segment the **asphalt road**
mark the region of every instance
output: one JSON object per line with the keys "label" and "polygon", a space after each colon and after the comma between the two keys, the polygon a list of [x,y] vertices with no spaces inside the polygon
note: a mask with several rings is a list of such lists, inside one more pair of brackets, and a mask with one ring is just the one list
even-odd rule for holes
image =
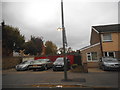
{"label": "asphalt road", "polygon": [[101,87],[106,88],[118,88],[118,72],[114,71],[106,71],[108,72],[100,71],[96,70],[95,72],[91,70],[90,72],[86,73],[75,73],[68,71],[68,79],[70,80],[66,81],[63,81],[64,77],[64,73],[65,72],[61,71],[54,72],[50,69],[46,71],[15,71],[14,69],[9,71],[4,71],[2,74],[2,88],[30,88],[47,87],[63,87],[60,85],[66,85],[66,87],[86,87],[91,88],[95,87],[100,88],[98,87],[103,88]]}

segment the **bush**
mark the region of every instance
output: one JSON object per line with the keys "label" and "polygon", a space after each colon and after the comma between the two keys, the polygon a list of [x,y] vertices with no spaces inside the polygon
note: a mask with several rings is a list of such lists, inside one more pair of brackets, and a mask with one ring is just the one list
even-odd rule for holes
{"label": "bush", "polygon": [[84,70],[83,66],[75,64],[74,63],[71,67],[71,71],[74,72],[84,72]]}
{"label": "bush", "polygon": [[77,64],[73,64],[71,67],[71,69],[74,69],[78,67],[78,65]]}

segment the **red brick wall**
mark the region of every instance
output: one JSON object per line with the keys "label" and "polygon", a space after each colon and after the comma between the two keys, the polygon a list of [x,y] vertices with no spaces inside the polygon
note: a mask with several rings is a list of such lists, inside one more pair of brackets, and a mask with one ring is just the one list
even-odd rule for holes
{"label": "red brick wall", "polygon": [[99,33],[98,33],[94,30],[92,28],[91,37],[90,44],[92,45],[100,42]]}
{"label": "red brick wall", "polygon": [[101,44],[97,45],[93,47],[86,49],[81,51],[81,55],[82,63],[87,63],[88,67],[98,67],[98,63],[96,62],[87,62],[87,53],[92,52],[97,52],[98,56],[97,55],[98,59],[101,57],[101,52],[100,45]]}
{"label": "red brick wall", "polygon": [[118,45],[120,42],[117,41],[120,39],[118,39],[120,36],[119,37],[120,34],[116,33],[112,33],[111,36],[112,34],[112,41],[110,42],[102,42],[102,45],[103,51],[118,51],[119,46]]}

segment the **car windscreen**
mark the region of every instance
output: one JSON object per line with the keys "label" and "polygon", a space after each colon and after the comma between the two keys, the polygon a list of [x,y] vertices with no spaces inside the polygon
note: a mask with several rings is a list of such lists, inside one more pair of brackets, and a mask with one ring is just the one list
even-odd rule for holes
{"label": "car windscreen", "polygon": [[38,59],[38,61],[42,62],[46,62],[50,60],[48,59]]}
{"label": "car windscreen", "polygon": [[64,58],[57,58],[55,62],[55,63],[64,62],[63,59]]}
{"label": "car windscreen", "polygon": [[119,61],[115,58],[103,58],[103,61],[108,62],[115,61]]}
{"label": "car windscreen", "polygon": [[33,61],[31,64],[43,63],[44,63],[48,61],[50,60],[48,59],[40,59]]}
{"label": "car windscreen", "polygon": [[29,61],[25,61],[20,64],[29,64],[31,62]]}
{"label": "car windscreen", "polygon": [[40,61],[36,60],[34,61],[32,61],[31,64],[35,64],[42,63]]}

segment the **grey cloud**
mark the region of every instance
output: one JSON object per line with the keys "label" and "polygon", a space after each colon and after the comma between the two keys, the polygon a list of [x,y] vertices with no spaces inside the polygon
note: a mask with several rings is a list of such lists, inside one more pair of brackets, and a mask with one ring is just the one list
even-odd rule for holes
{"label": "grey cloud", "polygon": [[[90,36],[91,32],[91,26],[94,25],[110,24],[117,23],[118,21],[118,6],[117,8],[118,3],[116,2],[89,2],[85,3],[78,2],[80,1],[74,2],[73,0],[69,0],[73,2],[64,2],[64,15],[66,32],[68,44],[71,47],[75,49],[79,49],[87,45],[89,45]],[[7,3],[3,3],[3,12],[2,10],[3,19],[7,22],[5,23],[19,28],[20,28],[22,34],[25,35],[26,39],[30,39],[30,35],[41,36],[43,36],[45,41],[48,40],[50,40],[54,42],[57,46],[62,47],[62,33],[60,30],[58,33],[57,28],[61,26],[61,19],[60,6],[60,2],[57,2],[57,5],[54,6],[59,9],[54,9],[54,16],[50,17],[49,14],[47,15],[48,21],[44,22],[31,19],[31,20],[25,18],[24,16],[26,12],[24,12],[24,8],[26,7],[26,3],[12,2],[5,2]]]}

